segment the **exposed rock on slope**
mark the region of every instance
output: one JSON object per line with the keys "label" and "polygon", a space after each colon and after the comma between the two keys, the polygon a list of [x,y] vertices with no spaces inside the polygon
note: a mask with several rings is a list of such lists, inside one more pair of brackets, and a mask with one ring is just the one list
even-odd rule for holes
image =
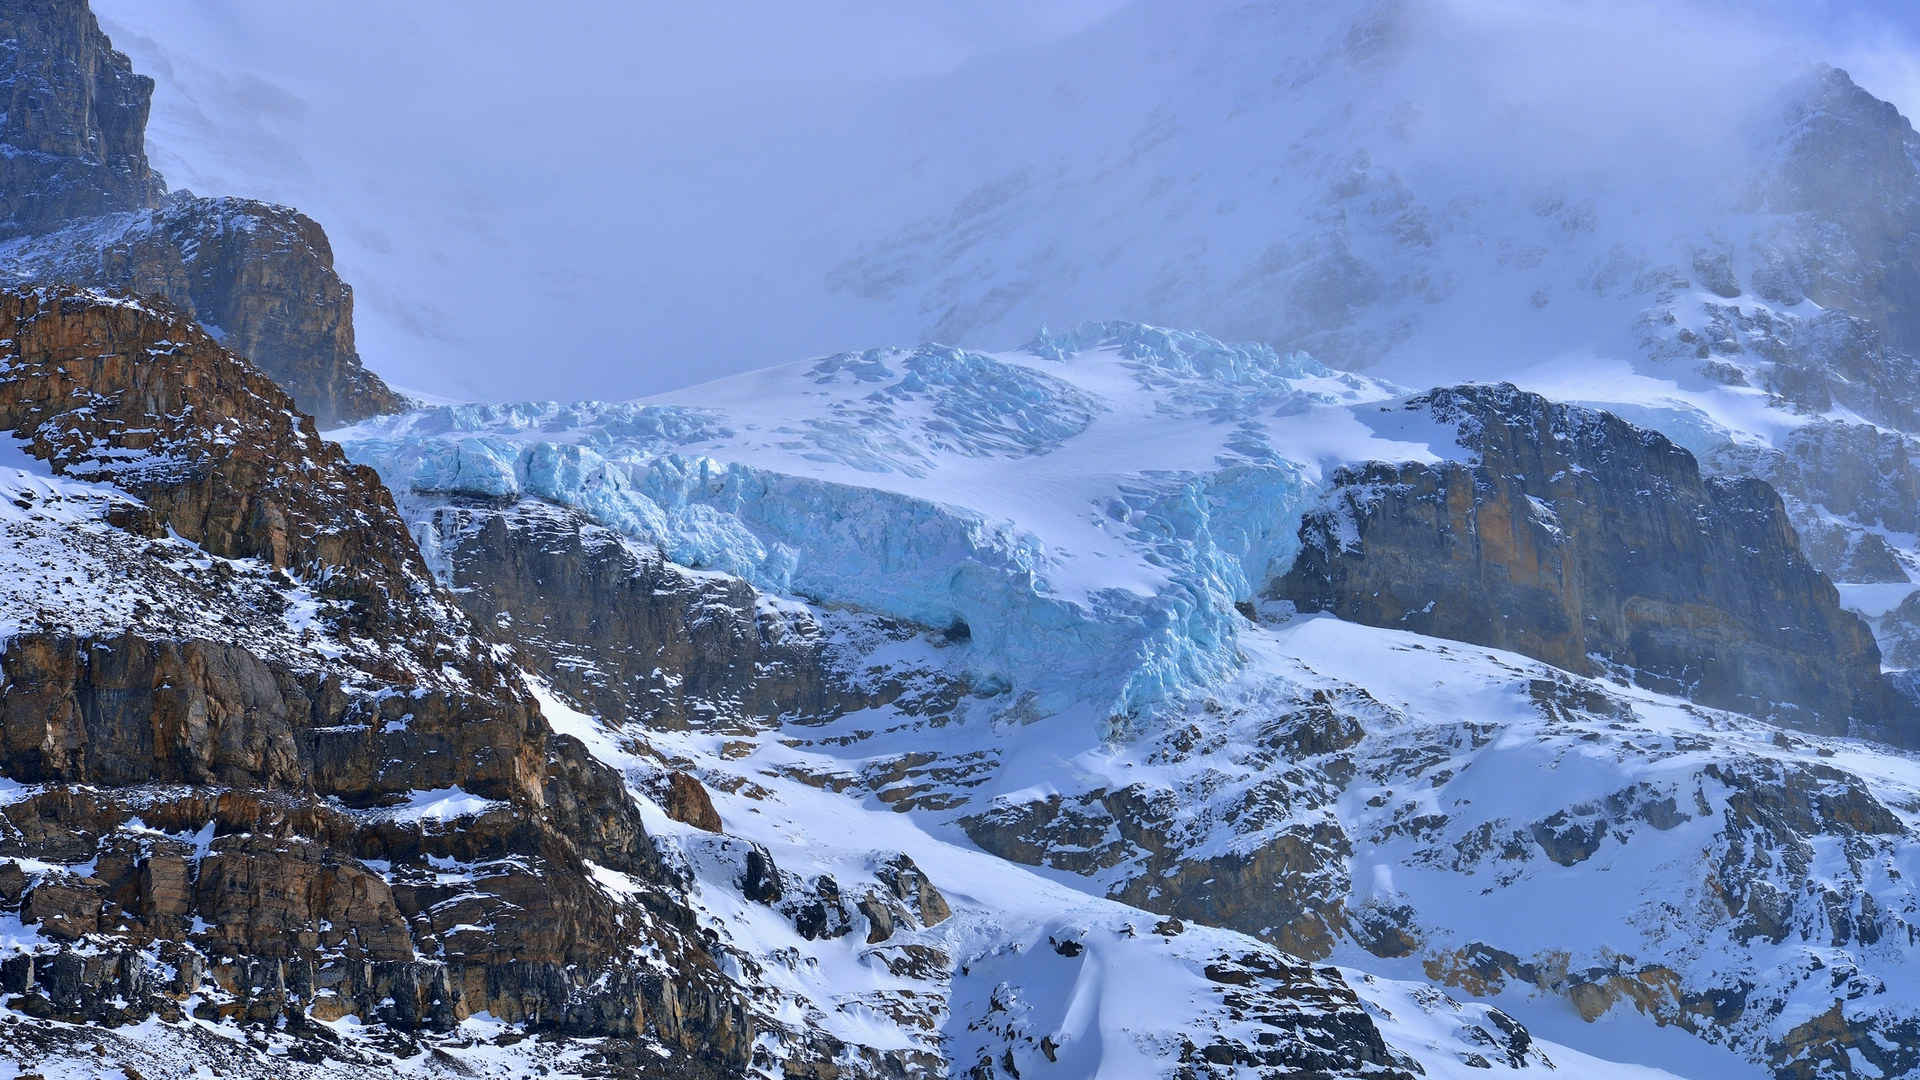
{"label": "exposed rock on slope", "polygon": [[1853,740],[1788,735],[1764,724],[1577,677],[1480,648],[1313,617],[1272,626],[1288,658],[1124,750],[1119,769],[1041,798],[1004,798],[964,822],[987,849],[1076,874],[1154,910],[1241,927],[1305,956],[1365,954],[1414,963],[1430,977],[1476,995],[1511,989],[1563,997],[1586,1019],[1643,1015],[1766,1061],[1777,1077],[1904,1075],[1920,1066],[1920,1026],[1902,987],[1920,917],[1920,896],[1899,866],[1915,852],[1913,758]]}
{"label": "exposed rock on slope", "polygon": [[1272,593],[1308,611],[1517,651],[1578,673],[1617,668],[1643,684],[1818,732],[1860,731],[1908,741],[1915,732],[1879,669],[1880,653],[1865,622],[1842,608],[1833,585],[1806,561],[1780,499],[1761,481],[1703,478],[1692,456],[1663,437],[1606,414],[1562,405],[1503,386],[1441,389],[1405,405],[1457,429],[1472,462],[1370,464],[1342,470],[1330,507],[1304,518],[1301,553]]}
{"label": "exposed rock on slope", "polygon": [[10,43],[0,54],[0,94],[4,94],[4,109],[0,109],[0,141],[11,151],[0,156],[0,238],[41,231],[72,219],[155,206],[166,190],[160,177],[148,167],[144,139],[153,81],[133,72],[127,56],[114,50],[83,0],[17,0],[0,11],[0,39]]}
{"label": "exposed rock on slope", "polygon": [[[833,669],[822,614],[761,599],[742,583],[667,565],[559,510],[444,507],[434,555],[454,563],[504,576],[484,609],[543,658],[620,655],[672,669],[619,680],[580,679],[580,693],[609,695],[642,723],[596,725],[555,699],[538,705],[511,648],[472,623],[435,584],[378,480],[319,437],[282,391],[193,326],[149,303],[52,289],[0,298],[0,430],[8,433],[0,477],[0,915],[20,920],[0,947],[0,1001],[23,1021],[0,1026],[0,1053],[52,1072],[78,1054],[164,1076],[192,1075],[204,1031],[244,1034],[250,1055],[206,1052],[228,1075],[322,1075],[363,1071],[431,1046],[423,1074],[471,1075],[467,1061],[511,1071],[684,1077],[781,1075],[852,1080],[953,1071],[1009,1079],[1058,1060],[1094,1066],[1115,1052],[1159,1075],[1196,1075],[1229,1062],[1254,1075],[1417,1075],[1423,1055],[1494,1053],[1517,1069],[1546,1069],[1546,1054],[1505,1014],[1424,991],[1395,1018],[1371,1002],[1405,991],[1302,965],[1247,937],[1199,926],[1169,937],[1141,933],[1142,914],[942,844],[922,846],[940,865],[789,819],[781,852],[719,831],[732,821],[784,816],[821,790],[785,779],[786,799],[742,807],[737,792],[771,790],[737,774],[714,791],[661,763],[698,743],[649,748],[644,736],[704,738],[703,723],[752,739],[777,733],[760,710],[853,709],[925,692],[952,709],[951,681],[930,672],[899,682]],[[603,632],[554,608],[526,574],[548,574],[558,598],[633,606]],[[1058,987],[1079,982],[1108,1003],[1091,1029]],[[869,647],[924,649],[907,630],[860,638]],[[942,891],[935,877],[977,888],[985,873],[992,904]],[[664,777],[667,809],[650,809],[630,793]],[[1440,1043],[1418,1026],[1430,1009],[1449,1021]],[[113,1030],[156,1017],[135,1045]],[[555,734],[548,714],[595,742]],[[683,679],[697,695],[658,694]],[[529,1032],[593,1041],[527,1041]]]}
{"label": "exposed rock on slope", "polygon": [[[1920,244],[1920,137],[1893,104],[1876,98],[1839,69],[1822,68],[1797,82],[1778,121],[1777,165],[1764,182],[1762,202],[1766,210],[1797,215],[1798,220],[1762,250],[1750,284],[1765,299],[1792,304],[1805,295],[1822,307],[1862,319],[1905,353],[1903,367],[1912,367],[1911,353],[1920,347],[1920,275],[1914,270],[1916,246]],[[1912,388],[1884,385],[1873,389],[1911,399]]]}
{"label": "exposed rock on slope", "polygon": [[114,51],[83,0],[35,0],[0,11],[0,90],[11,95],[0,137],[0,207],[10,211],[0,228],[0,277],[15,284],[68,283],[162,297],[205,326],[229,348],[255,361],[325,427],[405,407],[405,401],[362,365],[354,345],[352,290],[334,273],[332,249],[319,225],[294,210],[248,200],[166,194],[164,183],[147,168],[143,139],[153,81],[132,72],[126,56]]}
{"label": "exposed rock on slope", "polygon": [[321,226],[296,210],[246,199],[197,197],[179,192],[155,210],[75,223],[0,248],[0,275],[19,283],[67,282],[165,299],[187,317],[204,325],[225,347],[252,360],[286,389],[324,428],[405,407],[405,401],[362,365],[355,348],[352,289],[334,273],[332,249]]}
{"label": "exposed rock on slope", "polygon": [[615,723],[635,720],[657,729],[752,729],[776,718],[791,722],[857,707],[829,673],[825,659],[828,637],[805,608],[768,602],[740,579],[692,572],[569,509],[529,499],[504,506],[468,499],[437,506],[426,525],[426,543],[459,602],[478,621],[511,640],[548,676],[551,685]]}
{"label": "exposed rock on slope", "polygon": [[[743,1061],[752,1035],[737,991],[712,965],[619,777],[548,726],[515,669],[435,588],[377,479],[318,437],[285,393],[189,324],[152,306],[66,290],[0,296],[0,423],[46,473],[9,471],[23,486],[4,523],[15,572],[40,578],[0,660],[0,773],[29,787],[0,810],[0,862],[26,870],[12,905],[46,940],[5,962],[0,978],[16,1007],[46,1018],[109,1024],[182,1013],[301,1025],[350,1013],[404,1030],[444,1030],[476,1011],[535,1027],[648,1041],[705,1056],[717,1068]],[[629,883],[616,895],[595,880],[608,872]],[[86,940],[85,961],[59,943]]]}
{"label": "exposed rock on slope", "polygon": [[[873,731],[849,737],[837,725],[851,715],[882,721],[922,746],[913,729],[944,726],[963,713],[964,682],[924,659],[954,648],[940,633],[767,597],[737,579],[678,566],[568,509],[526,498],[512,503],[465,498],[411,506],[427,552],[462,604],[537,661],[566,693],[605,709],[605,736],[629,748],[628,779],[641,788],[663,789],[666,815],[693,828],[676,841],[701,874],[695,893],[713,926],[756,925],[775,912],[809,956],[855,949],[866,967],[887,971],[876,990],[862,975],[789,999],[778,988],[762,991],[762,1006],[808,1017],[810,1056],[887,1062],[864,1044],[872,1019],[861,1020],[862,1037],[841,1041],[836,1014],[882,1017],[912,1034],[947,1010],[940,1042],[901,1060],[991,1080],[1076,1062],[1071,1023],[1049,1018],[1067,1002],[1051,985],[1064,972],[1090,986],[1143,950],[1168,949],[1197,960],[1203,1011],[1168,1030],[1165,1017],[1135,1019],[1133,1036],[1160,1046],[1162,1073],[1183,1077],[1230,1065],[1257,1075],[1416,1076],[1410,1057],[1378,1026],[1345,973],[1308,967],[1268,949],[1206,947],[1207,928],[1143,932],[1148,919],[1127,908],[1079,897],[1086,910],[1048,923],[1046,934],[1028,946],[1003,944],[975,910],[959,914],[912,857],[874,854],[859,873],[796,873],[762,846],[724,835],[707,791],[681,765],[708,777],[718,798],[735,798],[737,820],[779,821],[792,807],[775,789],[842,791],[852,779],[724,764],[763,740],[789,746],[859,746]],[[938,807],[953,797],[929,790],[964,773],[933,753],[911,752],[897,757],[866,756],[867,782],[891,783],[878,802],[898,810]],[[1462,1011],[1461,1037],[1515,1068],[1545,1068],[1546,1056],[1516,1022],[1498,1012]],[[840,819],[801,834],[799,853],[816,859],[842,841]],[[742,949],[742,963],[776,969],[792,960]],[[722,738],[719,760],[690,749]],[[1175,1009],[1180,993],[1164,987],[1160,1010]],[[1003,894],[992,901],[1017,909],[1028,899]],[[980,880],[961,876],[963,887],[979,892]]]}

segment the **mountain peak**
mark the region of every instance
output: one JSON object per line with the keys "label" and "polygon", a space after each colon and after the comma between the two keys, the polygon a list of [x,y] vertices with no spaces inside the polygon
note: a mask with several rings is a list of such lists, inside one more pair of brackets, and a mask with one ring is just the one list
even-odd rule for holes
{"label": "mountain peak", "polygon": [[334,270],[332,247],[320,225],[296,210],[246,199],[198,197],[184,190],[169,197],[163,180],[148,164],[144,138],[154,80],[134,72],[127,56],[113,49],[85,0],[35,0],[0,7],[0,92],[6,104],[0,116],[0,282],[19,285],[58,282],[161,297],[275,379],[325,427],[403,408],[406,401],[363,365],[355,347],[352,290]]}
{"label": "mountain peak", "polygon": [[28,0],[0,12],[0,38],[12,43],[0,56],[0,95],[4,95],[5,111],[0,114],[0,143],[7,151],[0,159],[0,238],[43,231],[73,218],[152,207],[166,194],[163,180],[148,164],[144,139],[154,81],[133,71],[129,57],[115,49],[84,0]]}

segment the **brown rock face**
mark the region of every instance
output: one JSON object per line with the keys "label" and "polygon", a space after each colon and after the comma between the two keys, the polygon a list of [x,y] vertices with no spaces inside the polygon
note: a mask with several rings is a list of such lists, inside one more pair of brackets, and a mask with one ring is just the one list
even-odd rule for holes
{"label": "brown rock face", "polygon": [[694,574],[565,508],[525,499],[505,508],[468,500],[438,509],[434,522],[455,595],[479,624],[498,627],[549,673],[556,688],[591,706],[597,714],[667,729],[752,730],[777,717],[790,722],[831,715],[855,705],[827,671],[824,633],[803,613],[774,612],[759,605],[754,589],[739,579]]}
{"label": "brown rock face", "polygon": [[161,178],[151,171],[143,148],[153,80],[134,73],[127,57],[113,49],[84,0],[17,0],[0,9],[0,38],[10,45],[0,53],[0,142],[16,152],[0,154],[0,238],[41,231],[71,219],[153,206],[165,194]]}
{"label": "brown rock face", "polygon": [[[743,1063],[754,1034],[738,992],[715,970],[619,776],[548,726],[502,646],[481,635],[434,584],[378,479],[319,438],[282,389],[160,306],[65,290],[0,295],[0,427],[58,475],[132,494],[92,520],[28,507],[0,524],[3,543],[36,542],[50,529],[111,547],[97,584],[50,579],[50,589],[142,591],[162,577],[188,590],[143,608],[69,612],[82,627],[17,632],[0,652],[0,776],[43,786],[0,808],[0,865],[91,867],[90,872],[0,870],[0,906],[43,928],[49,947],[0,964],[0,995],[36,1016],[111,1024],[178,1013],[193,995],[207,1014],[263,1022],[352,1014],[404,1030],[444,1029],[477,1010],[547,1030],[657,1042],[733,1069]],[[297,620],[258,604],[236,624],[232,595],[258,579],[314,608]],[[626,875],[634,889],[622,900],[595,883],[604,870]],[[85,937],[88,960],[69,964],[51,943]]]}
{"label": "brown rock face", "polygon": [[1834,586],[1806,561],[1777,494],[1758,480],[1703,479],[1692,456],[1664,438],[1606,414],[1557,404],[1508,386],[1440,389],[1406,404],[1457,428],[1474,462],[1370,464],[1338,473],[1333,506],[1304,519],[1301,554],[1271,592],[1306,611],[1517,651],[1581,674],[1617,667],[1648,686],[1820,732],[1855,731],[1908,741],[1914,735],[1879,668],[1879,652],[1865,623],[1841,607]]}
{"label": "brown rock face", "polygon": [[0,279],[22,284],[73,284],[159,297],[213,330],[229,348],[255,361],[325,427],[407,407],[405,401],[362,365],[354,345],[352,290],[334,273],[332,249],[319,225],[295,210],[249,200],[167,194],[161,178],[149,169],[143,146],[152,80],[133,73],[126,56],[113,50],[84,0],[26,0],[0,10],[0,85],[0,226],[0,239],[20,238],[0,260]]}
{"label": "brown rock face", "polygon": [[62,283],[162,298],[188,318],[203,324],[229,349],[255,362],[325,428],[406,407],[408,403],[362,364],[355,347],[352,290],[334,271],[331,245],[319,224],[293,209],[250,200],[178,194],[158,209],[104,222],[87,221],[25,240],[0,267],[0,274],[20,284]]}
{"label": "brown rock face", "polygon": [[389,496],[372,470],[347,463],[338,447],[322,441],[283,390],[166,307],[108,298],[75,289],[44,289],[0,294],[0,331],[10,343],[0,378],[0,427],[28,439],[31,451],[65,474],[118,485],[144,501],[157,522],[227,558],[258,558],[275,568],[321,578],[326,567],[352,569],[338,580],[339,596],[363,605],[369,625],[397,612],[397,606],[434,607],[406,599],[430,587],[430,576],[409,542]]}
{"label": "brown rock face", "polygon": [[668,776],[668,789],[664,807],[669,817],[705,831],[717,833],[722,831],[722,822],[706,790],[697,779],[687,773],[675,771]]}
{"label": "brown rock face", "polygon": [[98,930],[104,897],[102,882],[92,877],[47,875],[27,894],[21,916],[23,922],[36,925],[46,934],[56,939],[77,940]]}

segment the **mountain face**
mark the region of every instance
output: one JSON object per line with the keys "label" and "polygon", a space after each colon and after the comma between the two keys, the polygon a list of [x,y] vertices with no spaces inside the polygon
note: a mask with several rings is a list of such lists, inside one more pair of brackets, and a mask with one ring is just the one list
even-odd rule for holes
{"label": "mountain face", "polygon": [[[683,908],[614,903],[593,875],[617,874],[648,895],[671,879],[617,776],[549,727],[515,672],[434,587],[376,479],[319,439],[285,393],[174,313],[71,290],[7,295],[0,321],[11,344],[0,392],[19,451],[11,473],[9,645],[4,655],[4,772],[15,785],[5,809],[15,911],[43,940],[6,961],[5,987],[26,1014],[73,1023],[122,1024],[156,1016],[321,1022],[348,1014],[440,1029],[472,1011],[599,1034],[648,1035],[685,1050],[738,1057],[742,1003],[711,968]],[[672,995],[636,961],[645,942],[676,961]]]}
{"label": "mountain face", "polygon": [[113,50],[85,3],[37,0],[11,5],[0,17],[0,32],[12,45],[0,62],[0,84],[6,87],[5,119],[0,138],[12,152],[5,157],[0,238],[43,232],[71,220],[153,207],[165,196],[164,182],[149,167],[143,142],[154,82],[134,72],[126,56]]}
{"label": "mountain face", "polygon": [[404,408],[405,401],[362,365],[354,347],[352,291],[333,271],[333,253],[321,226],[296,211],[251,200],[168,195],[162,179],[148,167],[144,142],[153,81],[132,71],[127,56],[114,50],[83,0],[39,0],[7,6],[0,29],[12,46],[0,64],[0,81],[10,101],[3,128],[5,220],[0,222],[0,279],[19,284],[61,282],[160,297],[262,367],[326,427]]}
{"label": "mountain face", "polygon": [[1732,1052],[1680,1075],[1898,1075],[1920,1063],[1914,1016],[1898,994],[1919,899],[1898,867],[1914,843],[1908,755],[1876,740],[1909,738],[1913,701],[1882,669],[1869,628],[1802,553],[1782,503],[1763,482],[1705,477],[1688,450],[1619,418],[1498,385],[1409,394],[1293,356],[1150,327],[1100,323],[996,355],[933,347],[836,355],[628,405],[447,406],[352,428],[345,445],[388,477],[435,571],[527,651],[548,657],[571,694],[710,789],[725,830],[791,820],[824,792],[1071,881],[1184,926],[1233,926],[1297,956],[1432,981],[1506,1003],[1559,1001],[1584,1019],[1640,1017]]}
{"label": "mountain face", "polygon": [[[15,289],[0,294],[0,1053],[38,1075],[236,1076],[1028,1077],[1889,1077],[1920,1073],[1920,898],[1915,617],[1907,192],[1918,191],[1912,129],[1836,71],[1790,79],[1739,136],[1766,152],[1704,229],[1627,236],[1603,199],[1530,192],[1521,216],[1488,210],[1511,190],[1440,200],[1404,123],[1358,88],[1407,88],[1410,4],[1340,13],[1243,6],[1184,21],[1148,4],[1072,43],[1100,62],[1143,44],[1191,97],[1275,121],[1306,99],[1319,126],[1254,151],[1297,187],[1217,216],[1264,215],[1305,190],[1318,209],[1294,220],[1211,312],[1275,319],[1255,336],[1379,363],[1355,373],[1308,353],[1134,322],[1087,322],[998,352],[929,343],[810,358],[640,401],[375,407],[351,347],[351,302],[317,225],[284,208],[126,188],[4,241]],[[911,291],[929,250],[987,297],[942,319],[1015,318],[1032,289],[1093,280],[1074,244],[1018,265],[998,229],[1038,206],[1102,212],[1208,190],[1197,173],[1130,187],[1174,150],[1201,162],[1194,110],[1169,112],[1094,173],[1043,169],[993,189],[846,280]],[[1627,365],[1536,364],[1516,346],[1514,381],[1399,386],[1396,349],[1460,332],[1467,298],[1493,294],[1619,331]],[[42,86],[74,117],[145,106],[146,89],[72,4],[11,4],[16,88]],[[128,177],[139,145],[98,136],[42,163],[68,192],[85,166]],[[1159,296],[1194,305],[1232,258],[1200,246]],[[1329,130],[1382,149],[1326,159]],[[1294,79],[1256,78],[1277,40]],[[314,413],[360,422],[321,438]],[[1100,123],[1128,129],[1127,96]]]}
{"label": "mountain face", "polygon": [[[521,667],[584,668],[650,647],[694,693],[679,730],[774,734],[760,717],[801,695],[838,715],[919,698],[918,675],[850,671],[823,656],[825,614],[761,599],[748,586],[668,565],[566,511],[477,506],[436,523],[460,564],[501,586],[483,628],[435,582],[375,475],[320,439],[283,391],[179,315],[148,303],[46,288],[0,298],[0,422],[8,428],[6,648],[0,655],[0,770],[8,779],[0,841],[0,907],[12,922],[0,982],[13,1023],[0,1036],[14,1060],[53,1068],[91,1046],[145,1075],[186,1075],[209,1056],[240,1075],[288,1075],[275,1053],[343,1074],[433,1048],[428,1071],[582,1069],[636,1076],[895,1076],[963,1062],[979,1076],[1057,1061],[1111,1069],[1114,1055],[1174,1072],[1228,1062],[1264,1075],[1410,1076],[1429,1055],[1495,1055],[1521,1069],[1545,1068],[1546,1053],[1506,1014],[1424,992],[1381,1012],[1412,989],[1305,964],[1242,934],[1155,920],[948,845],[916,843],[934,866],[882,845],[905,837],[885,828],[830,847],[751,840],[723,831],[750,811],[669,765],[686,747],[650,743],[652,706],[619,680],[577,680],[581,699],[619,694],[642,719],[603,726],[569,708]],[[553,575],[559,600],[638,601],[631,621],[557,651],[578,630],[540,612],[551,600],[527,575]],[[856,620],[874,642],[924,655],[923,631]],[[1109,1000],[1090,1016],[1059,1016],[1061,979]],[[1156,971],[1154,1009],[1141,1000],[1140,970]],[[723,689],[745,695],[729,720],[718,707]],[[1431,1012],[1448,1025],[1437,1043],[1418,1018]],[[219,1029],[257,1035],[220,1048]],[[1099,1047],[1124,1029],[1131,1049]]]}
{"label": "mountain face", "polygon": [[1335,504],[1302,520],[1302,552],[1272,592],[1304,611],[1328,611],[1344,619],[1521,652],[1572,672],[1620,671],[1645,685],[1810,730],[1846,734],[1851,721],[1885,738],[1911,743],[1914,703],[1896,702],[1866,621],[1842,608],[1831,583],[1807,562],[1778,495],[1758,480],[1702,477],[1692,456],[1655,433],[1641,431],[1607,414],[1562,405],[1504,386],[1442,389],[1405,405],[1456,426],[1473,462],[1373,464],[1335,475]]}

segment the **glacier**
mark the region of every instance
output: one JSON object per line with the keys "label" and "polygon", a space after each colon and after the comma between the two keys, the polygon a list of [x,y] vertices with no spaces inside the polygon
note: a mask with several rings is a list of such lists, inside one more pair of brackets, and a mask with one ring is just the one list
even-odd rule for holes
{"label": "glacier", "polygon": [[[1017,687],[1022,708],[1045,715],[1082,714],[1120,734],[1159,705],[1181,700],[1238,670],[1240,610],[1295,554],[1299,521],[1332,461],[1431,453],[1425,446],[1385,438],[1350,420],[1352,406],[1394,398],[1397,388],[1260,345],[1231,345],[1202,334],[1128,323],[1092,323],[995,355],[936,345],[848,353],[768,369],[640,401],[433,406],[333,433],[356,460],[372,465],[414,510],[449,497],[544,500],[574,508],[686,566],[731,574],[771,592],[883,614],[940,630],[965,643],[966,673],[983,693]],[[417,529],[431,562],[437,537]]]}

